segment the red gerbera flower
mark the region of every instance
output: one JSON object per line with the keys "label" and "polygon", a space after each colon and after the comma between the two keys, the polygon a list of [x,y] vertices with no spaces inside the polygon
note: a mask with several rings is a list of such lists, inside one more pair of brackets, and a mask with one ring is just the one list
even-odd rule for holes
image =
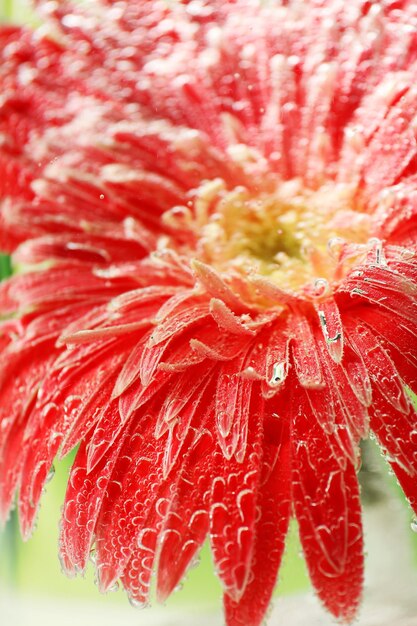
{"label": "red gerbera flower", "polygon": [[100,589],[109,589],[119,577],[133,602],[146,604],[153,570],[160,600],[171,594],[208,535],[217,571],[224,588],[227,625],[255,626],[262,622],[276,581],[290,517],[297,518],[305,558],[314,587],[327,609],[347,622],[356,614],[362,589],[363,548],[358,480],[359,443],[372,429],[412,505],[417,512],[417,419],[408,392],[417,389],[417,4],[404,0],[371,3],[366,0],[296,1],[105,1],[40,3],[45,22],[36,32],[5,26],[0,32],[0,194],[0,248],[12,252],[16,275],[1,285],[0,501],[2,517],[6,520],[17,488],[22,534],[29,536],[52,461],[80,444],[69,480],[62,520],[60,547],[62,563],[68,574],[83,571],[94,543]]}

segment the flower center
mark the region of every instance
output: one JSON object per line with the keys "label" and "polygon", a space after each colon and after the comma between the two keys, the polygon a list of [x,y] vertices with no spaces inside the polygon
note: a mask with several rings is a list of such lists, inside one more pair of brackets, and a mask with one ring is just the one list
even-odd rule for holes
{"label": "flower center", "polygon": [[354,188],[345,184],[328,184],[316,190],[306,189],[298,179],[282,182],[271,191],[258,191],[242,186],[228,191],[221,178],[200,185],[195,195],[192,214],[188,207],[177,207],[165,215],[166,224],[178,226],[178,218],[194,231],[195,241],[193,255],[223,272],[233,270],[246,274],[263,275],[283,289],[298,291],[320,278],[330,281],[336,280],[337,266],[334,250],[344,242],[362,244],[369,240],[370,217],[354,204]]}

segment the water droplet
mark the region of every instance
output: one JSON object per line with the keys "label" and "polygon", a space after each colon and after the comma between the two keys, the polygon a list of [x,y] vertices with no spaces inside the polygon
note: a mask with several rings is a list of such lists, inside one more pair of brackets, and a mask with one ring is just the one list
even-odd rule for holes
{"label": "water droplet", "polygon": [[274,364],[271,378],[269,382],[270,386],[272,386],[279,385],[284,379],[286,374],[285,367],[285,362],[280,362]]}
{"label": "water droplet", "polygon": [[345,243],[343,239],[339,237],[332,237],[328,242],[327,246],[330,257],[337,261],[340,259]]}
{"label": "water droplet", "polygon": [[94,548],[93,547],[90,551],[89,555],[89,559],[93,565],[96,565],[97,557],[96,553],[96,549]]}
{"label": "water droplet", "polygon": [[415,255],[414,251],[410,249],[406,248],[405,248],[401,251],[401,255],[400,255],[402,259],[407,260],[413,258]]}
{"label": "water droplet", "polygon": [[377,238],[372,238],[369,240],[369,244],[374,247],[375,257],[375,261],[376,265],[383,266],[387,266],[387,262],[385,256],[383,248],[383,245],[381,240]]}
{"label": "water droplet", "polygon": [[330,344],[332,343],[336,343],[340,341],[342,337],[341,332],[336,332],[334,336],[330,337],[328,331],[327,324],[327,320],[324,312],[322,311],[318,311],[318,313],[321,325],[323,329],[323,333],[325,337],[326,343]]}
{"label": "water droplet", "polygon": [[117,580],[111,587],[109,587],[107,591],[112,593],[118,591],[119,587],[119,584]]}
{"label": "water droplet", "polygon": [[128,599],[131,606],[138,609],[144,608],[146,605],[141,601],[131,596],[128,596]]}
{"label": "water droplet", "polygon": [[51,465],[51,467],[47,476],[46,481],[45,479],[45,484],[47,484],[52,480],[55,475],[55,466],[53,465]]}
{"label": "water droplet", "polygon": [[230,432],[233,422],[233,414],[229,411],[218,411],[216,415],[216,420],[220,435],[224,438],[228,436]]}
{"label": "water droplet", "polygon": [[410,526],[412,531],[416,533],[417,533],[417,520],[415,517],[411,522]]}
{"label": "water droplet", "polygon": [[250,380],[255,380],[259,379],[259,375],[256,371],[254,367],[250,366],[247,367],[239,373],[240,378],[241,377]]}
{"label": "water droplet", "polygon": [[188,569],[190,571],[197,568],[200,565],[201,559],[199,556],[195,556],[191,561],[189,566]]}
{"label": "water droplet", "polygon": [[313,294],[317,297],[322,297],[328,294],[330,290],[330,288],[329,284],[327,280],[323,278],[319,278],[315,280],[314,285],[315,294]]}

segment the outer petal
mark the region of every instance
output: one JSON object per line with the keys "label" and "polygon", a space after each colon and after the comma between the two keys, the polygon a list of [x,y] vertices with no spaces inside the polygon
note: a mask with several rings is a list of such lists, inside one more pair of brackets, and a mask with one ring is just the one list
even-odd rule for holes
{"label": "outer petal", "polygon": [[334,434],[325,434],[316,422],[310,408],[303,400],[303,391],[294,384],[293,395],[296,399],[291,406],[299,408],[293,417],[292,433],[293,449],[293,494],[295,511],[300,530],[300,536],[307,564],[312,581],[317,592],[327,609],[337,617],[347,621],[352,620],[359,606],[363,581],[363,545],[359,488],[354,465],[347,459],[345,469],[341,468],[338,460],[331,451],[330,441],[334,438]]}
{"label": "outer petal", "polygon": [[161,543],[158,566],[158,575],[157,582],[158,598],[161,602],[168,597],[179,583],[196,554],[201,547],[209,530],[209,502],[211,483],[213,479],[214,469],[212,464],[214,443],[213,437],[209,431],[204,430],[197,438],[196,442],[185,459],[183,469],[178,479],[169,508],[168,514],[161,535]]}
{"label": "outer petal", "polygon": [[240,463],[232,459],[225,459],[221,451],[216,451],[213,458],[214,474],[210,502],[210,538],[214,561],[221,581],[227,594],[235,600],[240,600],[248,583],[255,538],[256,516],[256,503],[262,464],[262,436],[263,432],[262,413],[262,400],[251,401],[249,429],[250,436],[248,442],[245,461]]}
{"label": "outer petal", "polygon": [[87,454],[86,443],[82,443],[78,452],[70,473],[63,511],[60,533],[60,553],[61,561],[65,571],[71,575],[85,570],[90,553],[98,516],[104,499],[115,487],[111,482],[111,478],[114,466],[117,460],[125,437],[121,435],[106,459],[91,472],[87,472]]}
{"label": "outer petal", "polygon": [[254,547],[248,583],[240,600],[236,602],[227,594],[224,600],[227,626],[259,626],[262,622],[273,592],[285,545],[285,541],[291,509],[291,475],[290,444],[287,433],[276,417],[267,417],[262,466],[262,474],[257,499],[258,518],[256,523]]}

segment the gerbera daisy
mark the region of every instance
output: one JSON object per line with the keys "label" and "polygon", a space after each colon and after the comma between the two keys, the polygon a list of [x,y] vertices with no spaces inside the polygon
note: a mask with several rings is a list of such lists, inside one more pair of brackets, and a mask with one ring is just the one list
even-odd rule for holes
{"label": "gerbera daisy", "polygon": [[181,580],[208,535],[221,584],[228,626],[260,625],[276,582],[290,518],[295,516],[311,581],[327,610],[348,622],[358,611],[363,582],[363,547],[358,479],[360,439],[374,433],[413,507],[417,512],[417,427],[409,389],[417,389],[417,5],[410,1],[228,0],[88,2],[38,2],[43,25],[35,31],[4,26],[0,32],[0,248],[12,254],[15,276],[1,284],[0,513],[6,521],[17,489],[21,532],[29,536],[53,459],[79,446],[69,479],[62,517],[59,553],[68,574],[83,572],[93,545],[100,589],[106,591],[120,578],[133,604],[147,604],[153,572],[160,601],[166,598]]}

